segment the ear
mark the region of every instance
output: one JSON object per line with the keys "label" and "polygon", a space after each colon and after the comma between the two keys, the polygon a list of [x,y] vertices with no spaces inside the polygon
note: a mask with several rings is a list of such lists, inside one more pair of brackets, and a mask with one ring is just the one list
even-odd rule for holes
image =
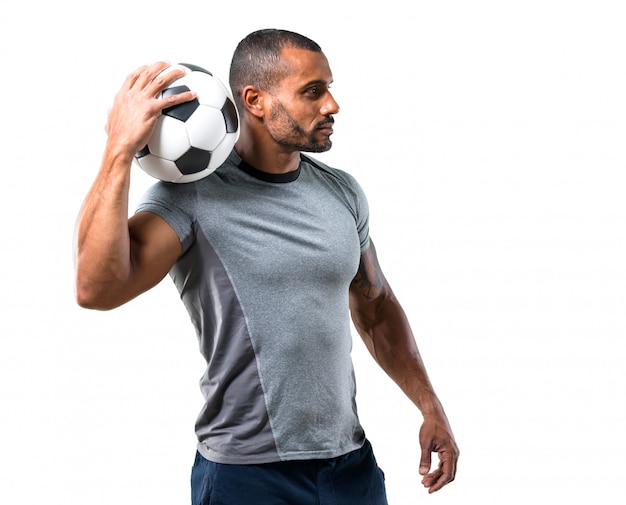
{"label": "ear", "polygon": [[264,116],[264,100],[265,94],[255,86],[248,86],[243,89],[242,94],[243,102],[244,106],[249,112],[255,116],[260,118]]}

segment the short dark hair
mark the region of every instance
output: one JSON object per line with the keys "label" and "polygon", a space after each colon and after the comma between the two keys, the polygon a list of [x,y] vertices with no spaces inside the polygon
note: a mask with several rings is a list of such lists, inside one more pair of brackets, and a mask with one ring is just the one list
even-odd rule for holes
{"label": "short dark hair", "polygon": [[321,47],[314,41],[300,34],[286,30],[274,29],[263,29],[251,33],[238,44],[234,52],[230,68],[229,83],[237,106],[242,107],[241,94],[245,86],[252,85],[264,90],[270,91],[286,74],[288,70],[281,59],[281,53],[284,48],[292,48],[303,49],[315,52],[322,52]]}

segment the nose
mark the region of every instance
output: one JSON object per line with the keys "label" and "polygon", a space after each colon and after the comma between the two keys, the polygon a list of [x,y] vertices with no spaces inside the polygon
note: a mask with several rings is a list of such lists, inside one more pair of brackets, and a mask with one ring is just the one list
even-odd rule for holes
{"label": "nose", "polygon": [[333,115],[339,112],[340,108],[338,104],[331,93],[327,92],[327,97],[322,106],[320,111],[322,115],[326,116],[327,115]]}

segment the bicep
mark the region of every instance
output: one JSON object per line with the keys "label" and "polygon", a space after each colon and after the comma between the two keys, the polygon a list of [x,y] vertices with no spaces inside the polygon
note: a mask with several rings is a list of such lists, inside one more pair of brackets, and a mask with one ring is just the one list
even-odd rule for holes
{"label": "bicep", "polygon": [[150,212],[140,212],[129,218],[130,251],[132,271],[128,295],[129,299],[147,290],[159,283],[170,270],[182,252],[182,247],[176,231],[162,218]]}
{"label": "bicep", "polygon": [[381,303],[393,296],[392,291],[381,269],[373,242],[371,241],[368,249],[362,253],[358,270],[350,286],[350,306],[353,319],[357,327],[370,326],[377,315],[378,309]]}

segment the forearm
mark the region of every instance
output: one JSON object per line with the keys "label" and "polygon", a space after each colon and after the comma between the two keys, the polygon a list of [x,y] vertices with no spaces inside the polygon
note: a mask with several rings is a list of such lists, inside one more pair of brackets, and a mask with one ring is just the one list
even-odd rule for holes
{"label": "forearm", "polygon": [[377,306],[373,317],[361,316],[357,313],[353,315],[355,326],[362,337],[371,354],[384,371],[393,379],[412,402],[416,405],[423,415],[435,414],[443,414],[442,407],[431,383],[405,313],[392,292],[376,302]]}
{"label": "forearm", "polygon": [[80,209],[76,224],[74,240],[74,255],[76,279],[76,295],[79,305],[101,308],[105,308],[111,304],[115,294],[115,287],[128,279],[132,268],[128,222],[128,197],[131,159],[129,153],[108,146],[104,154],[100,170]]}

